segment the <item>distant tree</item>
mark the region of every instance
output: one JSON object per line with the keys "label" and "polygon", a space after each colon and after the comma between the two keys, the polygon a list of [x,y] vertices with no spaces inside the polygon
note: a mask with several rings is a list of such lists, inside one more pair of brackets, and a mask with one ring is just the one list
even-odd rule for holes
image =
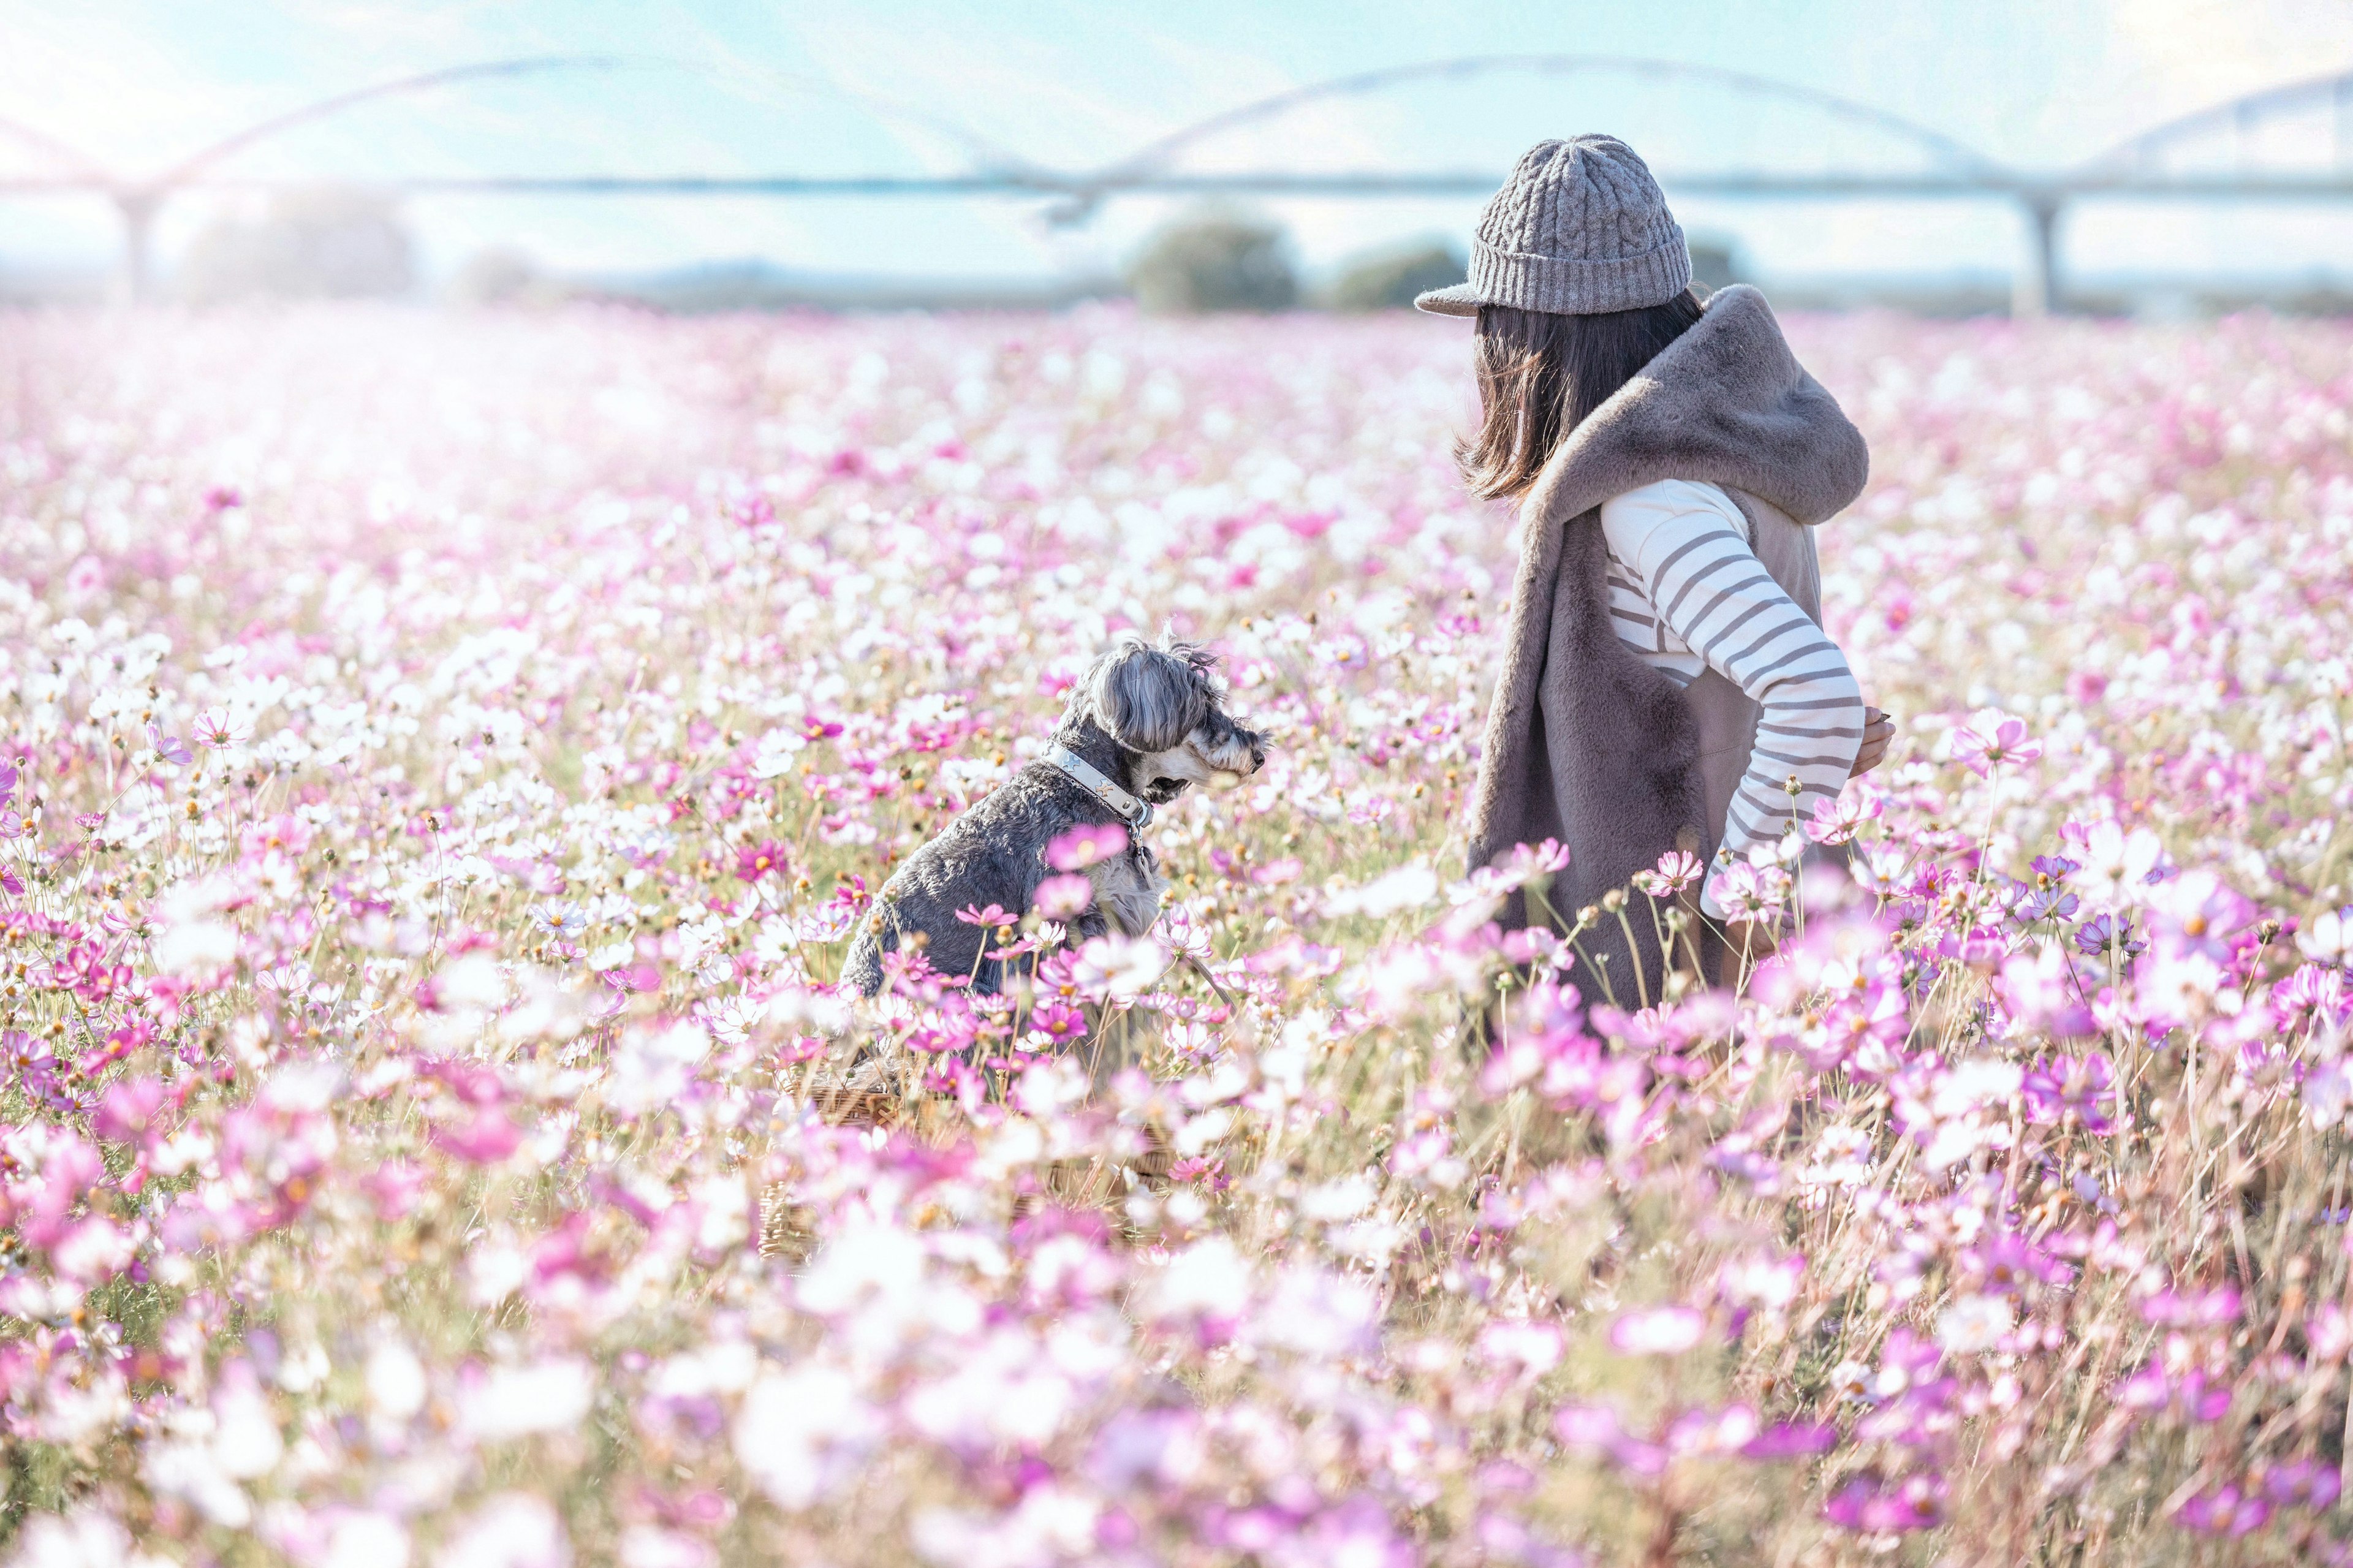
{"label": "distant tree", "polygon": [[1467,268],[1461,256],[1448,246],[1434,243],[1359,258],[1345,264],[1326,293],[1333,309],[1356,311],[1409,307],[1419,293],[1463,282]]}
{"label": "distant tree", "polygon": [[408,295],[416,283],[413,244],[390,199],[372,193],[332,187],[276,195],[259,218],[220,218],[202,229],[178,266],[177,290],[191,301],[208,302],[256,298],[385,298]]}
{"label": "distant tree", "polygon": [[475,251],[448,280],[444,294],[452,302],[472,305],[545,304],[564,298],[565,286],[543,271],[529,254],[503,246]]}
{"label": "distant tree", "polygon": [[1272,226],[1234,216],[1210,215],[1182,221],[1159,231],[1129,269],[1127,283],[1139,303],[1149,311],[1176,313],[1230,310],[1266,311],[1287,310],[1298,302],[1299,289],[1283,231]]}
{"label": "distant tree", "polygon": [[1736,242],[1727,237],[1704,237],[1689,242],[1694,280],[1704,294],[1746,279],[1746,269],[1741,266]]}

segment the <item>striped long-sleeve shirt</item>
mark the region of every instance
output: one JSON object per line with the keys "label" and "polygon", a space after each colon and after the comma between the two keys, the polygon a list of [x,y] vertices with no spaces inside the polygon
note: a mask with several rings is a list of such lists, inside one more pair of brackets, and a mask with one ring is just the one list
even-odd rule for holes
{"label": "striped long-sleeve shirt", "polygon": [[[1734,859],[1745,859],[1753,847],[1776,842],[1796,814],[1801,822],[1819,801],[1840,795],[1860,746],[1864,712],[1858,685],[1841,652],[1767,574],[1749,545],[1746,521],[1729,497],[1714,485],[1666,479],[1609,500],[1600,510],[1609,556],[1610,608],[1620,637],[1654,667],[1686,686],[1710,667],[1736,683],[1763,708],[1750,763],[1731,803],[1721,847]],[[1702,894],[1703,910],[1721,919],[1717,875],[1713,868]],[[1799,783],[1794,804],[1785,784],[1793,774]]]}

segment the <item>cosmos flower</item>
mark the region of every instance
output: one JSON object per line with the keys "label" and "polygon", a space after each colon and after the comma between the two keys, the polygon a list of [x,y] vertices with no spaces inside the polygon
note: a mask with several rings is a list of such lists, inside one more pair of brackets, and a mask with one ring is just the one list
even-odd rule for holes
{"label": "cosmos flower", "polygon": [[[1903,758],[1854,783],[1734,879],[1787,925],[1780,953],[1733,991],[1685,966],[1637,998],[1574,922],[1501,930],[1514,889],[1538,907],[1569,860],[1557,839],[1461,864],[1517,542],[1462,492],[1441,429],[1463,388],[1459,346],[1389,316],[1149,320],[1124,311],[698,319],[593,308],[385,314],[327,307],[236,317],[0,313],[0,349],[24,385],[0,471],[8,578],[0,610],[0,1426],[37,1488],[7,1545],[12,1563],[278,1560],[337,1568],[704,1568],[752,1542],[818,1562],[1413,1563],[1434,1555],[1558,1568],[1647,1552],[1641,1522],[1704,1506],[1776,1542],[1845,1529],[1863,1557],[1927,1527],[2050,1558],[2094,1511],[2116,1562],[2171,1561],[2199,1531],[2328,1561],[2337,1468],[2305,1437],[2343,1398],[2339,1130],[2353,1102],[2343,850],[2348,449],[2353,327],[2264,314],[2160,329],[1791,316],[1799,357],[1871,419],[1873,484],[1823,535],[1827,620],[1883,703],[1961,719],[1944,758]],[[969,910],[1034,963],[993,993],[902,949],[874,999],[842,984],[844,944],[907,856],[1039,755],[1108,635],[1161,626],[1218,648],[1239,715],[1274,741],[1261,773],[1062,846],[1031,910]],[[1090,942],[1087,865],[1144,849],[1166,889],[1152,931]],[[1667,932],[1706,868],[1681,851],[1646,867],[1599,918]]]}
{"label": "cosmos flower", "polygon": [[1046,847],[1047,865],[1060,872],[1077,872],[1125,852],[1129,842],[1125,829],[1116,823],[1102,824],[1082,824],[1058,837]]}
{"label": "cosmos flower", "polygon": [[2031,740],[2024,721],[1991,708],[1974,713],[1968,724],[1953,731],[1951,744],[1953,757],[1981,776],[2006,763],[2021,763],[2038,759],[2043,751],[2040,743]]}

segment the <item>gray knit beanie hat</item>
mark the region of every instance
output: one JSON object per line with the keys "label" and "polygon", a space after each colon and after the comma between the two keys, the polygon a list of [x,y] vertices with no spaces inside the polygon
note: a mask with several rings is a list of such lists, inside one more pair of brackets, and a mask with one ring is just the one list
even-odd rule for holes
{"label": "gray knit beanie hat", "polygon": [[1588,134],[1540,142],[1520,158],[1510,179],[1487,204],[1477,227],[1465,283],[1419,295],[1416,308],[1435,313],[1473,317],[1482,304],[1573,315],[1617,311],[1663,304],[1689,287],[1692,270],[1684,237],[1642,158],[1614,137]]}

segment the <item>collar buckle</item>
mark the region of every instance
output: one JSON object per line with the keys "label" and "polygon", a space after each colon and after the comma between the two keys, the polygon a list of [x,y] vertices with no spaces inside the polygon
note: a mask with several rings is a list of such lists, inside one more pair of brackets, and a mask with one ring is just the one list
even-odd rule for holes
{"label": "collar buckle", "polygon": [[1155,816],[1153,805],[1123,788],[1066,746],[1057,744],[1044,758],[1123,819],[1137,834],[1150,826]]}

